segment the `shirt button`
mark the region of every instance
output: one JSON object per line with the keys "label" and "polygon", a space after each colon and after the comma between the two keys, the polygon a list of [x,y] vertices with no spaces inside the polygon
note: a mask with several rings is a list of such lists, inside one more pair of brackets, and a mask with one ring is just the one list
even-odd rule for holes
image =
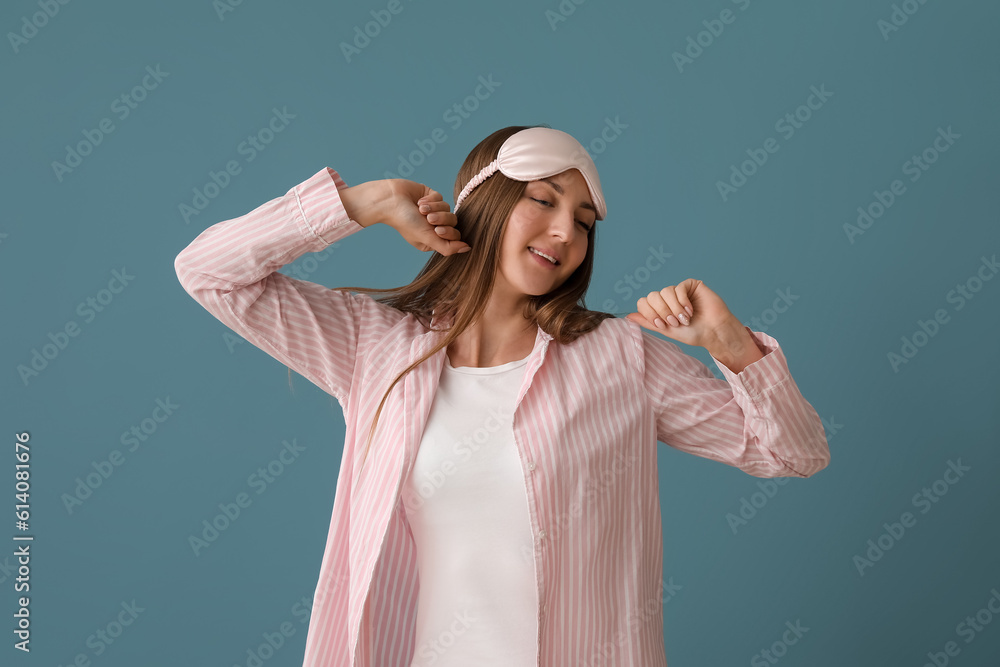
{"label": "shirt button", "polygon": [[536,467],[536,464],[532,461],[527,462],[527,467],[529,471],[534,471]]}
{"label": "shirt button", "polygon": [[540,530],[538,536],[539,534],[539,539],[544,539],[546,536],[546,531],[544,530]]}

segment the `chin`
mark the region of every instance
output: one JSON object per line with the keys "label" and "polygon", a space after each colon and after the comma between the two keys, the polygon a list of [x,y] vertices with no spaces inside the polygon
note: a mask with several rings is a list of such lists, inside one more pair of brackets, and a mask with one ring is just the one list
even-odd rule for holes
{"label": "chin", "polygon": [[532,291],[528,290],[525,291],[525,294],[533,297],[549,295],[556,291],[561,287],[563,283],[561,282],[552,286],[547,289],[544,288],[537,290]]}

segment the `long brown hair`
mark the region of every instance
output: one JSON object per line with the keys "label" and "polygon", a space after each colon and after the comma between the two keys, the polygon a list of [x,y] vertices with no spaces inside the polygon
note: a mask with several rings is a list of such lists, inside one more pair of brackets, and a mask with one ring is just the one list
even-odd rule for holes
{"label": "long brown hair", "polygon": [[[474,189],[456,215],[461,238],[472,248],[469,252],[445,256],[435,252],[410,284],[396,288],[339,287],[334,289],[373,294],[384,293],[376,301],[429,322],[434,310],[439,315],[454,315],[453,324],[442,341],[398,375],[383,396],[370,429],[362,463],[362,470],[384,403],[395,385],[410,371],[453,341],[482,314],[489,300],[498,267],[502,239],[511,213],[525,191],[526,182],[512,180],[497,171]],[[611,313],[587,310],[583,299],[592,277],[596,224],[590,229],[585,259],[564,283],[547,294],[530,297],[522,313],[525,319],[538,325],[558,343],[565,344],[594,329],[606,318],[616,317]],[[473,148],[459,170],[454,187],[455,201],[468,181],[497,157],[500,147],[509,136],[530,127],[549,127],[548,126],[511,126],[495,131]]]}

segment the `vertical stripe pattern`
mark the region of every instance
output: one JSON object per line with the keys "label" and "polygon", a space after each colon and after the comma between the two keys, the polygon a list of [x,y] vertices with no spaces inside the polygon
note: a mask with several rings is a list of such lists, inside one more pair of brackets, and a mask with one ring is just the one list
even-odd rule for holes
{"label": "vertical stripe pattern", "polygon": [[[522,556],[534,563],[538,601],[538,665],[549,667],[666,667],[662,622],[662,532],[656,464],[657,442],[732,466],[756,477],[811,476],[829,464],[830,454],[820,418],[792,380],[782,348],[772,336],[747,329],[765,356],[736,374],[716,360],[725,379],[716,379],[704,364],[624,318],[611,318],[569,345],[559,345],[539,327],[515,404],[513,430],[527,490],[532,543],[518,546]],[[320,567],[305,649],[303,666],[409,667],[414,657],[418,584],[415,545],[401,503],[401,483],[411,470],[447,351],[441,349],[396,385],[386,402],[361,475],[357,480],[368,431],[381,397],[397,373],[433,347],[444,335],[366,295],[338,291],[278,273],[280,267],[365,229],[347,216],[338,191],[347,186],[337,171],[326,167],[286,193],[237,218],[204,229],[175,259],[175,271],[184,290],[227,327],[333,396],[345,410],[346,438],[328,536]],[[449,324],[435,315],[431,328]]]}

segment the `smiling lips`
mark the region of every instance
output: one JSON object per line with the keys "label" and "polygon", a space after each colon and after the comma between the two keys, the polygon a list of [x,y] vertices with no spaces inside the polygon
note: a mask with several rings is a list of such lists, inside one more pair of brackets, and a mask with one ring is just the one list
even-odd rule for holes
{"label": "smiling lips", "polygon": [[558,258],[550,253],[548,253],[541,251],[529,246],[528,251],[541,262],[550,267],[555,267],[558,263]]}

